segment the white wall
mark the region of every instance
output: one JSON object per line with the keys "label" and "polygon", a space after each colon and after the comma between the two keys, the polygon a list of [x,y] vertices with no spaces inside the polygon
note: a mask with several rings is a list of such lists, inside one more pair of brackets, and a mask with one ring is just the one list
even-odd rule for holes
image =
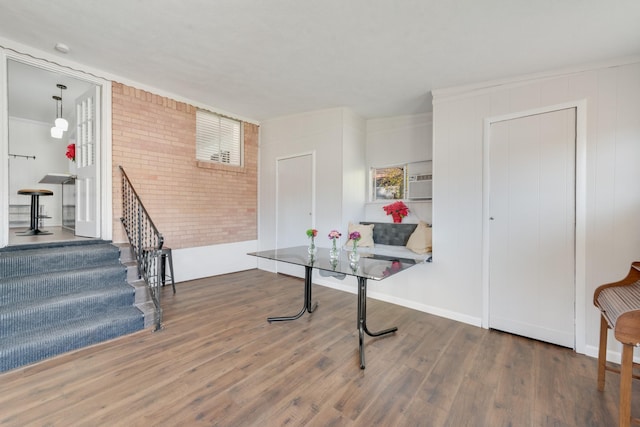
{"label": "white wall", "polygon": [[36,160],[9,156],[9,204],[30,205],[31,196],[18,195],[17,191],[21,189],[45,189],[53,191],[53,196],[40,197],[40,205],[44,207],[44,213],[52,218],[43,220],[45,226],[60,226],[62,210],[61,193],[61,185],[53,184],[40,184],[39,181],[48,173],[69,173],[69,160],[65,157],[67,142],[66,135],[61,139],[55,139],[50,137],[50,129],[53,123],[44,123],[10,117],[9,122],[9,153],[31,156],[35,156]]}
{"label": "white wall", "polygon": [[365,151],[366,125],[364,120],[349,110],[345,109],[343,111],[342,172],[342,201],[343,205],[341,222],[337,225],[343,234],[343,241],[346,242],[346,228],[349,221],[359,222],[365,218],[363,207],[366,201],[366,185],[367,177],[365,165],[366,158]]}
{"label": "white wall", "polygon": [[[319,247],[330,247],[330,240],[322,238],[332,229],[345,229],[348,218],[363,218],[364,188],[364,121],[345,108],[335,108],[283,117],[262,122],[260,128],[259,207],[259,230],[258,235],[259,249],[270,249],[275,247],[276,205],[276,182],[275,167],[277,159],[314,151],[316,158],[316,174],[315,227],[319,232],[320,237],[315,241]],[[260,259],[259,266],[272,270],[273,264]],[[282,232],[303,233],[306,230],[286,230]]]}
{"label": "white wall", "polygon": [[[431,112],[423,114],[373,119],[367,121],[366,134],[366,158],[367,168],[392,166],[432,159],[433,146],[432,141],[432,133],[433,129]],[[402,222],[416,223],[421,220],[432,224],[432,201],[405,201],[410,213]],[[384,222],[392,222],[391,217],[386,215],[383,208],[390,201],[378,201],[366,203],[365,219],[369,221]],[[367,179],[367,194],[371,194],[371,182]]]}
{"label": "white wall", "polygon": [[[317,152],[317,224],[321,237],[318,241],[319,245],[329,247],[329,242],[321,238],[332,228],[339,227],[344,236],[349,221],[373,220],[376,214],[365,214],[365,205],[368,181],[368,162],[387,161],[398,163],[431,159],[431,115],[410,116],[369,121],[365,127],[364,121],[346,109],[332,109],[285,117],[267,121],[261,124],[260,160],[259,221],[259,249],[273,249],[275,242],[275,158],[313,151]],[[369,296],[375,298],[469,323],[479,325],[479,319],[460,312],[455,312],[432,304],[441,290],[441,284],[431,279],[435,263],[418,265],[401,274],[379,282],[369,280]],[[356,281],[352,276],[342,280],[320,276],[315,271],[312,282],[352,293],[356,292]],[[274,262],[258,260],[258,267],[270,271],[275,271]],[[342,195],[335,185],[336,177],[342,181]],[[380,204],[375,204],[375,211],[383,212]],[[382,222],[391,222],[390,217],[383,217]],[[430,202],[424,212],[430,212]],[[323,204],[332,208],[323,209]]]}
{"label": "white wall", "polygon": [[580,351],[594,355],[598,344],[599,313],[592,303],[593,290],[601,284],[620,279],[628,272],[630,263],[640,258],[640,193],[637,188],[640,180],[640,63],[634,63],[540,78],[521,78],[518,82],[498,84],[492,83],[475,87],[434,92],[434,221],[437,225],[433,231],[435,255],[433,280],[437,287],[432,304],[442,308],[478,318],[482,317],[483,200],[483,122],[485,118],[568,102],[586,101],[585,267],[575,275],[584,277],[586,297],[575,310],[585,317],[584,336],[577,336],[576,341],[586,343]]}

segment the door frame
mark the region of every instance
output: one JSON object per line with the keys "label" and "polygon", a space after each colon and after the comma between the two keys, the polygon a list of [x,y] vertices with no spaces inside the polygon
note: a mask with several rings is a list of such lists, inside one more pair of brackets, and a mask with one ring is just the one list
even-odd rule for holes
{"label": "door frame", "polygon": [[483,126],[483,177],[482,188],[483,194],[482,223],[483,232],[482,247],[482,328],[489,328],[489,313],[490,271],[489,264],[490,250],[489,231],[490,223],[489,200],[490,185],[489,181],[491,129],[491,124],[534,115],[548,113],[560,110],[575,108],[576,112],[575,202],[575,246],[574,250],[575,260],[575,317],[574,321],[575,351],[579,353],[585,353],[586,341],[586,187],[586,159],[587,103],[584,99],[499,115],[485,118]]}
{"label": "door frame", "polygon": [[[302,157],[309,156],[311,157],[311,207],[311,227],[315,229],[316,223],[316,153],[314,149],[313,151],[303,152],[286,156],[276,157],[275,178],[275,234],[274,239],[276,248],[280,248],[278,240],[279,231],[279,207],[280,203],[279,172],[280,161]],[[276,263],[276,271],[278,271],[278,263]],[[304,232],[304,229],[299,232]]]}
{"label": "door frame", "polygon": [[101,100],[100,131],[101,145],[97,155],[99,156],[97,178],[99,182],[100,193],[97,198],[99,202],[100,228],[100,238],[106,240],[112,240],[112,143],[111,120],[111,105],[112,99],[111,82],[91,74],[27,54],[23,54],[16,51],[0,47],[0,111],[0,156],[3,160],[3,166],[0,170],[0,194],[7,195],[0,198],[0,211],[4,219],[0,225],[0,248],[8,245],[9,237],[9,223],[8,219],[9,203],[8,193],[9,189],[8,154],[9,137],[8,130],[8,60],[14,60],[41,69],[65,75],[91,83],[101,88]]}

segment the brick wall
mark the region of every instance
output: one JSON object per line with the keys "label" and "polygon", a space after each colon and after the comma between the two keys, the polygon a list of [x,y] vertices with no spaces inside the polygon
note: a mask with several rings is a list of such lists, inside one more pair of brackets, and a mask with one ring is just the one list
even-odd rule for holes
{"label": "brick wall", "polygon": [[195,161],[196,107],[114,82],[112,86],[113,182],[113,242],[123,242],[127,240],[119,219],[122,215],[121,174],[117,166],[123,167],[155,224],[165,238],[166,245],[175,249],[253,240],[257,239],[257,187],[258,125],[244,123],[244,167],[240,168]]}

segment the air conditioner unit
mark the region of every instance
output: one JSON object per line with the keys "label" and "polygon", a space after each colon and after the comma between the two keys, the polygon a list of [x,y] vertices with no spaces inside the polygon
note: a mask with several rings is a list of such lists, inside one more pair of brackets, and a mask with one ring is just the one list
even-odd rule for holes
{"label": "air conditioner unit", "polygon": [[408,179],[407,198],[411,200],[426,199],[432,199],[432,174],[418,174],[416,175],[409,175]]}

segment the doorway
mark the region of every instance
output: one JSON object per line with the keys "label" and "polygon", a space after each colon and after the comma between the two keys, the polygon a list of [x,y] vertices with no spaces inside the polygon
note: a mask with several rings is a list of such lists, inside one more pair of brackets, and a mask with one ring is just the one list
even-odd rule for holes
{"label": "doorway", "polygon": [[569,108],[523,116],[493,123],[490,128],[489,163],[489,327],[568,347],[575,348],[575,333],[576,279],[575,275],[576,171],[576,108]]}
{"label": "doorway", "polygon": [[[313,228],[315,223],[314,212],[314,185],[313,181],[314,169],[314,163],[313,154],[304,154],[291,157],[277,159],[276,174],[276,197],[277,201],[276,208],[276,248],[307,245],[309,240],[305,233],[307,229]],[[279,272],[304,278],[304,271],[302,267],[284,263],[278,263],[277,268]]]}
{"label": "doorway", "polygon": [[[2,88],[6,95],[5,115],[0,122],[0,150],[7,160],[3,165],[0,181],[4,196],[0,203],[4,221],[0,233],[0,246],[53,242],[92,238],[111,239],[111,189],[111,171],[104,168],[104,164],[110,162],[110,145],[105,137],[111,135],[99,126],[109,116],[101,113],[103,102],[111,102],[110,83],[89,75],[14,52],[0,50],[2,61],[0,72],[6,85]],[[85,200],[91,200],[91,206],[85,208],[94,215],[94,230],[90,233],[76,233],[77,207],[77,192],[75,182],[58,183],[60,177],[75,177],[78,173],[78,162],[67,158],[68,145],[79,143],[83,132],[92,136],[93,150],[90,156],[95,165],[90,181],[94,187],[84,184],[82,188],[92,190]],[[49,235],[23,236],[17,235],[16,231],[30,229],[31,199],[27,196],[17,194],[19,189],[48,189],[54,195],[40,198],[38,217],[39,227],[53,233]],[[103,100],[93,97],[94,103],[91,107],[93,131],[87,132],[86,125],[77,127],[79,113],[86,115],[87,111],[78,111],[76,101],[83,99],[83,93],[99,94],[105,90],[109,93]],[[52,137],[51,129],[57,116],[64,117],[70,125],[61,138]],[[48,183],[45,176],[56,178],[54,183]],[[57,102],[52,96],[63,98]]]}

